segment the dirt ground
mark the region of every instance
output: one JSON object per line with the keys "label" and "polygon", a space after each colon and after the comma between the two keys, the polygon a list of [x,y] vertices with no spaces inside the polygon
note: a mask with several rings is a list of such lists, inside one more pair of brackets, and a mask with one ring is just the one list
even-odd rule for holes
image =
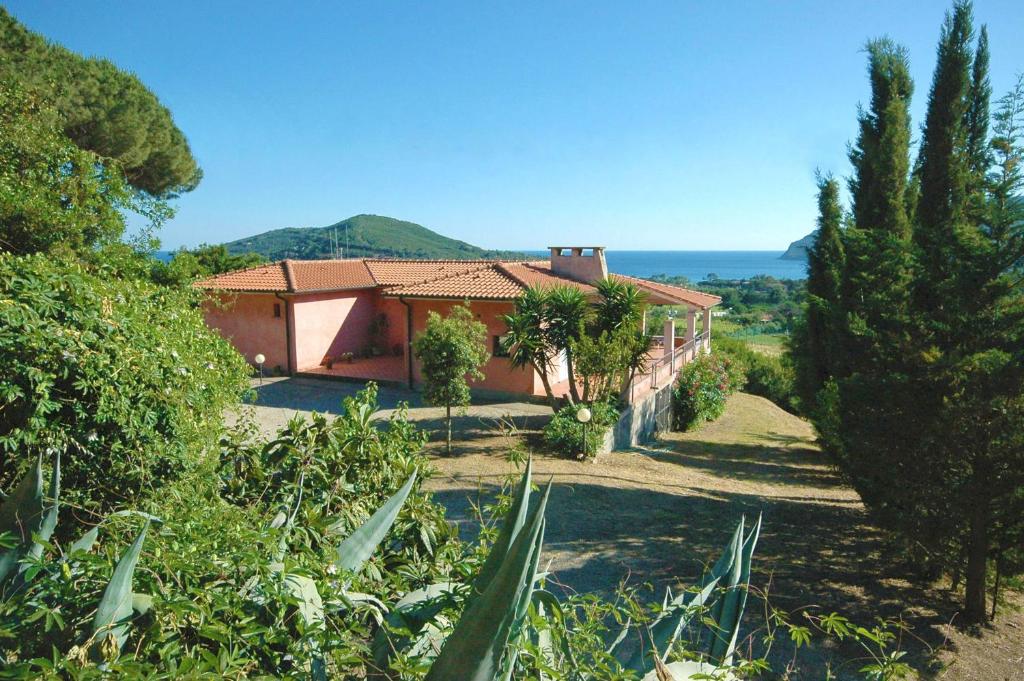
{"label": "dirt ground", "polygon": [[[659,597],[664,585],[689,585],[700,575],[703,564],[715,558],[742,514],[751,520],[762,512],[764,527],[756,555],[753,585],[768,591],[768,602],[800,619],[803,610],[824,614],[835,611],[868,626],[878,617],[903,620],[911,629],[900,644],[923,678],[950,681],[1024,681],[1024,600],[1017,596],[994,625],[976,634],[956,628],[957,599],[948,589],[916,587],[906,580],[899,563],[886,553],[882,534],[871,526],[856,494],[838,479],[815,446],[810,425],[758,397],[740,394],[732,396],[724,417],[692,433],[670,433],[655,445],[603,455],[595,462],[577,462],[537,453],[534,458],[535,480],[554,479],[542,564],[551,559],[556,583],[566,591],[610,593],[621,580],[657,585]],[[510,419],[467,417],[456,423],[461,442],[450,457],[437,442],[430,447],[437,473],[429,484],[468,540],[476,536],[476,524],[470,503],[488,500],[513,468],[505,454],[516,439],[532,447],[538,446],[535,415]],[[799,652],[791,678],[821,679],[830,668],[837,678],[857,678],[855,671],[868,662],[860,650],[825,643]],[[785,668],[793,652],[784,645],[773,648],[770,658],[776,671]],[[763,605],[751,600],[746,618],[750,627],[764,622]],[[506,434],[511,422],[518,426],[519,435]]]}

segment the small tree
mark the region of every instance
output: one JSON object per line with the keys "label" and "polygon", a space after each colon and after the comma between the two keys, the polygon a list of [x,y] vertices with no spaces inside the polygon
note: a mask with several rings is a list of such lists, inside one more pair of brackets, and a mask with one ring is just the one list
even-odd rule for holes
{"label": "small tree", "polygon": [[483,323],[476,321],[468,305],[454,307],[448,317],[442,317],[435,312],[430,311],[425,330],[414,339],[413,352],[420,361],[424,385],[424,398],[432,405],[446,407],[446,452],[451,453],[452,430],[451,417],[452,407],[465,408],[470,404],[470,393],[467,379],[480,380],[485,378],[479,368],[490,359],[486,349],[487,328]]}

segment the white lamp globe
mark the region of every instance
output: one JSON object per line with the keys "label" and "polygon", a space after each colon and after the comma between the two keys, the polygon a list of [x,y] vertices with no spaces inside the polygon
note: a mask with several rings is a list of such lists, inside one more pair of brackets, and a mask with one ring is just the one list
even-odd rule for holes
{"label": "white lamp globe", "polygon": [[257,364],[263,364],[266,360],[265,356],[261,353],[256,355],[255,355],[254,359]]}
{"label": "white lamp globe", "polygon": [[586,407],[582,407],[577,411],[576,416],[578,422],[583,423],[587,423],[591,421],[592,415],[591,411]]}

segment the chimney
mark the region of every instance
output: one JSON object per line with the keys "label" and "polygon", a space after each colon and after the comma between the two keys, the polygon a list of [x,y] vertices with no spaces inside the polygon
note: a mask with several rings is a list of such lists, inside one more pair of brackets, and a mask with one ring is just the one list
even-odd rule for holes
{"label": "chimney", "polygon": [[604,247],[550,247],[550,266],[553,273],[584,283],[589,284],[609,277],[604,252]]}

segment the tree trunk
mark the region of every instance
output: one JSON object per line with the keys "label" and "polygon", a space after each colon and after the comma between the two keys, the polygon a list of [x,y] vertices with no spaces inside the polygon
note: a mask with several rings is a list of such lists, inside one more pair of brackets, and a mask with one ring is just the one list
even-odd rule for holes
{"label": "tree trunk", "polygon": [[451,456],[452,448],[452,433],[451,410],[451,406],[446,404],[446,417],[447,433],[446,444],[447,454]]}
{"label": "tree trunk", "polygon": [[992,597],[992,603],[990,619],[995,621],[1001,576],[1002,552],[1000,549],[995,558],[995,573]]}
{"label": "tree trunk", "polygon": [[986,618],[986,580],[989,545],[988,544],[988,510],[987,505],[979,501],[971,512],[969,539],[967,549],[967,561],[965,595],[965,618],[972,623],[983,623]]}
{"label": "tree trunk", "polygon": [[541,377],[542,384],[544,388],[547,400],[549,404],[556,413],[559,409],[559,404],[557,399],[554,395],[547,372],[547,367],[539,367],[534,363],[534,368]]}
{"label": "tree trunk", "polygon": [[566,347],[565,354],[566,362],[569,386],[571,398],[573,403],[578,403],[581,401],[576,380],[571,351]]}

